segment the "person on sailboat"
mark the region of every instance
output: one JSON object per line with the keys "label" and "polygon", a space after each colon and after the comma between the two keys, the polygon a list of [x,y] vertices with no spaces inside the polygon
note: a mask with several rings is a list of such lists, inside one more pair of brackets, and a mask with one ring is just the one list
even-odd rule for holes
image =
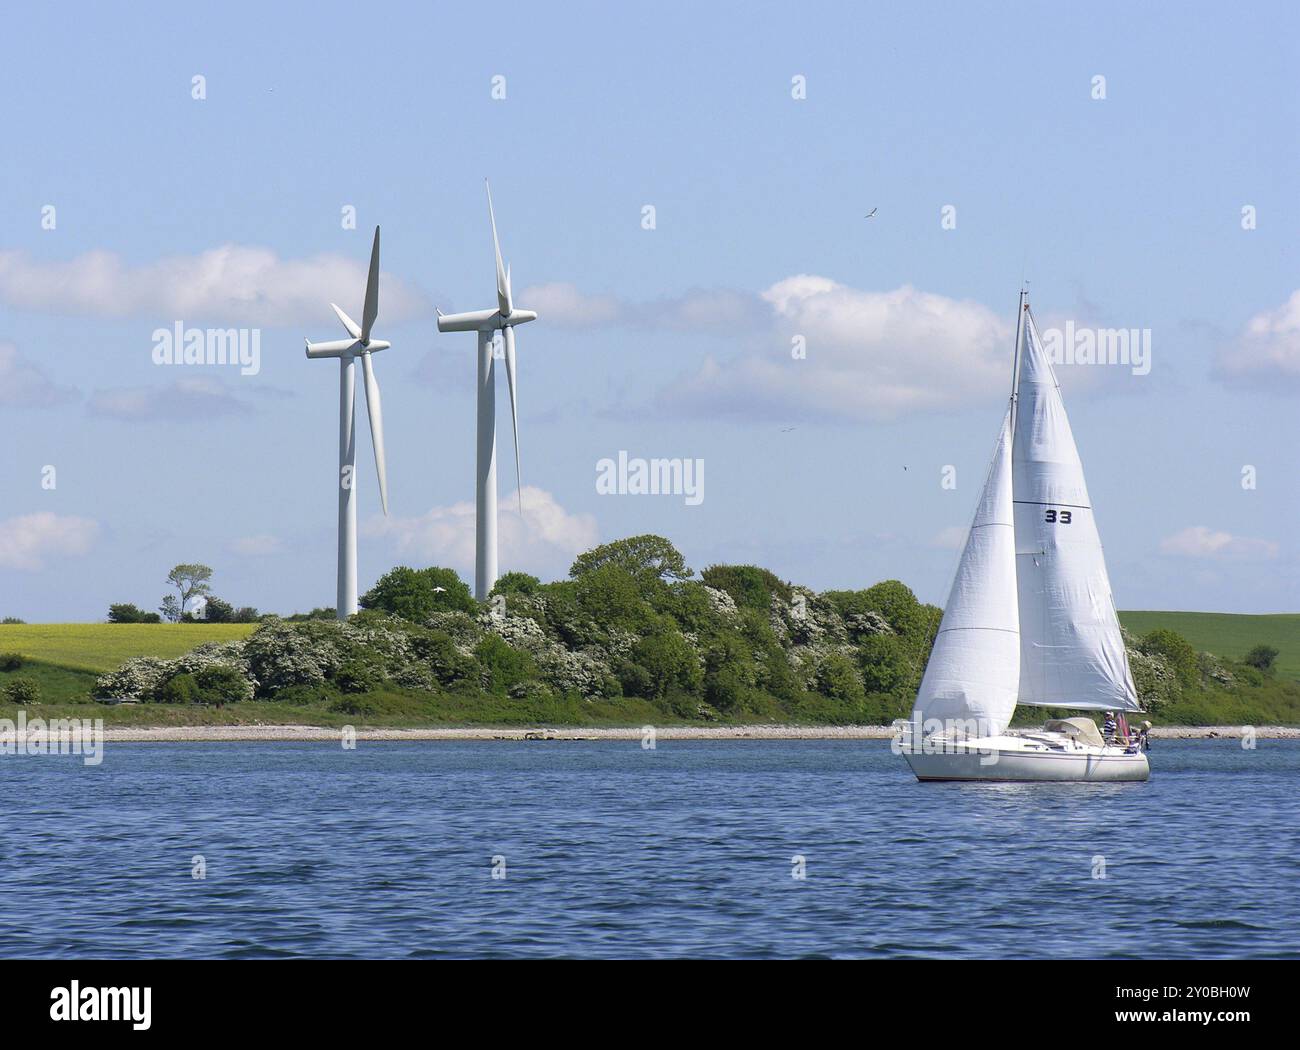
{"label": "person on sailboat", "polygon": [[1113,711],[1107,711],[1104,718],[1102,730],[1104,739],[1109,743],[1114,741],[1117,727],[1115,715]]}

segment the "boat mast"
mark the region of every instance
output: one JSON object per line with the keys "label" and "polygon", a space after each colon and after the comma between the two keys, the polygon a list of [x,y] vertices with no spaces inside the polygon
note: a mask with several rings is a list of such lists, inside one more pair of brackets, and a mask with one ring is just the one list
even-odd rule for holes
{"label": "boat mast", "polygon": [[1014,353],[1013,358],[1013,372],[1010,402],[1011,430],[1012,435],[1016,433],[1018,390],[1020,365],[1020,351],[1024,316],[1027,309],[1027,290],[1022,286],[1019,299]]}

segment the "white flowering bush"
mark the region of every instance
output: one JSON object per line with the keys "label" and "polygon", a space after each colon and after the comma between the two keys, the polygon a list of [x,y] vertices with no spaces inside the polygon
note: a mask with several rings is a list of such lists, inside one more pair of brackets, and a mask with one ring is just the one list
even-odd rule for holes
{"label": "white flowering bush", "polygon": [[117,670],[99,676],[96,682],[95,695],[100,698],[136,701],[140,702],[152,700],[163,683],[175,673],[172,669],[173,661],[152,657],[138,657],[129,659]]}

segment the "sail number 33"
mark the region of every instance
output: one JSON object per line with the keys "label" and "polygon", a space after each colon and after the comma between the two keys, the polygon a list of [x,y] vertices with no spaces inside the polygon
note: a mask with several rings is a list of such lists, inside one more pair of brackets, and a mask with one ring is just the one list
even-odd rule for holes
{"label": "sail number 33", "polygon": [[1049,523],[1070,524],[1072,520],[1072,512],[1069,510],[1058,510],[1049,508],[1045,512],[1045,522]]}

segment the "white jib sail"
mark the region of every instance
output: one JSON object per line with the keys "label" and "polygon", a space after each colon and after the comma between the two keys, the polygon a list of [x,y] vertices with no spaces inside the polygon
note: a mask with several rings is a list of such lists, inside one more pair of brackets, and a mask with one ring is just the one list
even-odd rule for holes
{"label": "white jib sail", "polygon": [[970,736],[997,736],[1004,731],[1015,709],[1020,663],[1011,478],[1011,431],[1009,412],[1003,427],[918,693],[912,716],[912,723],[928,735],[936,728],[932,720],[939,720],[950,736],[955,725],[959,734]]}
{"label": "white jib sail", "polygon": [[1139,711],[1140,707],[1131,676],[1083,470],[1050,359],[1043,348],[1030,313],[1022,327],[1013,452],[1013,489],[1021,651],[1019,703],[1079,709]]}

